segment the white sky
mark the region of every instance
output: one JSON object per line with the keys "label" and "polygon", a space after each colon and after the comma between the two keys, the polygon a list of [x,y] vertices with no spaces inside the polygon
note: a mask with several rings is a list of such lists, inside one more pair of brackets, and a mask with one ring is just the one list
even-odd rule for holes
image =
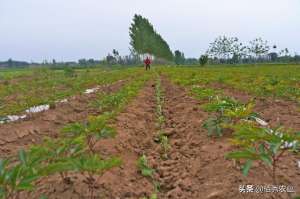
{"label": "white sky", "polygon": [[0,0],[0,60],[11,58],[18,60],[37,61],[54,58],[58,61],[78,60],[80,58],[92,58],[99,59],[103,57],[114,48],[124,55],[129,53],[129,37],[128,30],[133,16],[136,12],[149,19],[157,30],[169,44],[173,51],[178,49],[184,52],[187,57],[197,57],[207,49],[208,45],[216,37],[220,35],[235,36],[246,42],[256,37],[261,37],[270,41],[270,45],[275,44],[280,48],[289,48],[291,52],[300,52],[300,0],[147,0],[26,0]]}

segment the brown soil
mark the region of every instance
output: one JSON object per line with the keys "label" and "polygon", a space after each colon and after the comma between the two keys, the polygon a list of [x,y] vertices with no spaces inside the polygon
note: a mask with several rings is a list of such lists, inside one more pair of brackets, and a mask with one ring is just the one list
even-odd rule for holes
{"label": "brown soil", "polygon": [[[151,179],[142,176],[137,170],[137,160],[140,155],[146,154],[152,167],[156,170],[154,178],[160,185],[159,199],[206,199],[231,198],[235,199],[246,198],[292,198],[287,194],[275,194],[269,193],[261,194],[251,193],[245,194],[239,193],[239,185],[259,185],[272,184],[272,180],[262,165],[255,164],[248,177],[244,177],[231,160],[225,160],[224,155],[235,148],[230,144],[229,135],[221,138],[208,138],[206,130],[201,126],[209,114],[201,110],[200,105],[206,102],[200,102],[189,96],[184,88],[171,84],[167,79],[163,78],[162,85],[165,91],[165,103],[163,108],[166,121],[163,128],[169,138],[171,146],[167,159],[162,158],[160,145],[154,142],[154,138],[157,132],[155,111],[156,105],[153,82],[148,82],[145,87],[123,112],[118,115],[111,125],[115,127],[118,133],[115,138],[100,140],[96,146],[96,151],[104,157],[119,156],[123,161],[122,166],[108,171],[98,179],[95,194],[96,198],[119,199],[139,199],[154,192],[154,187]],[[63,183],[58,176],[52,176],[39,182],[38,190],[23,198],[39,198],[42,194],[46,195],[49,199],[56,198],[72,199],[89,198],[88,187],[81,176],[73,174],[69,184]],[[278,184],[291,185],[300,193],[300,171],[296,163],[296,158],[291,155],[285,155],[282,159],[278,173]],[[51,117],[51,127],[43,126],[44,130],[50,130],[45,134],[54,133],[51,128],[57,128],[54,124],[58,116],[63,117],[68,114],[64,112]],[[1,134],[7,132],[0,129]],[[79,119],[73,117],[71,121]]]}
{"label": "brown soil", "polygon": [[[257,97],[254,99],[256,105],[254,111],[258,113],[261,117],[261,118],[270,123],[271,126],[276,127],[280,125],[284,126],[286,128],[290,128],[296,131],[300,131],[300,108],[298,104],[292,101],[288,100],[279,99],[275,99],[268,97]],[[222,89],[225,95],[233,97],[241,102],[246,103],[250,100],[254,98],[253,95],[247,93],[230,87],[222,84],[214,84],[210,87]]]}
{"label": "brown soil", "polygon": [[96,114],[99,112],[94,108],[90,108],[90,102],[96,99],[98,93],[103,92],[108,93],[116,91],[124,85],[125,81],[118,81],[118,82],[108,85],[101,87],[97,92],[90,94],[85,95],[83,94],[71,97],[67,103],[61,103],[57,104],[55,108],[50,110],[39,113],[32,114],[31,116],[22,121],[14,122],[2,125],[0,129],[0,157],[7,157],[11,155],[16,153],[19,149],[24,148],[32,144],[41,142],[44,136],[48,136],[55,137],[59,133],[61,128],[65,125],[69,123],[75,122],[79,122],[84,120],[90,115]]}
{"label": "brown soil", "polygon": [[[213,198],[291,198],[286,194],[279,194],[275,195],[269,194],[260,195],[256,194],[243,194],[239,193],[239,185],[254,184],[258,185],[263,184],[272,184],[272,180],[265,171],[262,166],[256,165],[250,172],[248,177],[244,177],[240,171],[234,166],[233,162],[229,160],[225,160],[224,155],[233,149],[228,138],[213,139],[208,137],[206,132],[201,126],[203,122],[207,117],[207,113],[203,112],[199,107],[199,102],[186,95],[185,90],[172,84],[164,79],[163,83],[165,90],[166,99],[165,106],[165,114],[167,119],[166,130],[170,134],[170,138],[172,148],[169,155],[169,159],[164,161],[157,155],[153,157],[155,164],[160,175],[159,181],[162,183],[162,192],[159,198],[190,198],[188,199]],[[278,172],[279,184],[289,185],[293,185],[299,194],[300,191],[300,172],[297,166],[295,157],[291,156],[284,156]]]}
{"label": "brown soil", "polygon": [[[155,123],[155,112],[154,89],[150,81],[146,86],[124,111],[118,115],[112,125],[115,127],[118,133],[115,138],[100,140],[96,145],[95,150],[104,157],[117,156],[121,158],[123,162],[121,167],[112,169],[99,178],[97,182],[98,186],[95,192],[96,198],[104,198],[111,199],[118,198],[122,199],[127,198],[134,198],[138,199],[144,196],[149,195],[154,192],[153,186],[150,179],[148,179],[139,174],[137,167],[137,160],[142,153],[153,148],[155,144],[152,139]],[[58,176],[53,176],[40,182],[38,187],[40,187],[36,193],[30,196],[32,198],[38,198],[44,193],[49,199],[54,198],[63,198],[67,199],[72,198],[89,198],[88,187],[81,177],[77,175],[73,175],[71,179],[74,183],[68,185],[62,182]]]}

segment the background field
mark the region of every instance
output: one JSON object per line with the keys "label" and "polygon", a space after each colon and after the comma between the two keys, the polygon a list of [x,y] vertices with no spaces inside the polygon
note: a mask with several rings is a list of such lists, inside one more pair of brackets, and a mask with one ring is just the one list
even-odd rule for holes
{"label": "background field", "polygon": [[[26,118],[17,121],[0,124],[0,156],[9,162],[0,161],[0,198],[41,198],[132,198],[136,199],[175,198],[255,198],[258,193],[244,194],[240,191],[242,185],[280,185],[293,188],[293,192],[260,194],[259,198],[295,198],[300,192],[300,157],[298,152],[300,140],[300,65],[245,65],[225,66],[190,67],[178,66],[154,66],[149,72],[140,67],[113,69],[96,68],[92,69],[53,70],[40,68],[11,71],[1,71],[0,90],[0,117],[26,114],[25,110],[33,106],[50,103],[50,109],[39,113],[28,114]],[[92,88],[91,92],[85,91]]]}

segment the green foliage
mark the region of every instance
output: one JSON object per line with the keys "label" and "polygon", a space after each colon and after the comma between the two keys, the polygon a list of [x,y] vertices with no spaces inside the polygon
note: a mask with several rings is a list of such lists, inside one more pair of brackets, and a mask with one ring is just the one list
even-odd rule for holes
{"label": "green foliage", "polygon": [[9,160],[0,160],[0,198],[13,198],[18,196],[21,191],[30,191],[34,189],[34,182],[41,177],[35,167],[39,162],[39,159],[32,159],[32,157],[27,154],[23,149],[19,151],[18,159],[17,163],[11,166],[9,164]]}
{"label": "green foliage", "polygon": [[94,154],[90,155],[91,154],[86,155],[83,155],[78,158],[70,160],[74,170],[80,172],[85,172],[89,173],[89,175],[99,174],[101,175],[104,171],[112,168],[118,166],[120,166],[122,162],[119,158],[110,158],[105,160],[99,157],[101,156]]}
{"label": "green foliage", "polygon": [[221,135],[222,137],[222,133],[223,131],[222,126],[224,118],[220,117],[221,118],[215,117],[211,117],[209,118],[204,122],[203,127],[208,130],[208,136],[212,136],[215,135],[220,137]]}
{"label": "green foliage", "polygon": [[138,168],[142,175],[146,177],[153,177],[154,169],[151,168],[148,163],[147,157],[144,155],[143,155],[138,159],[137,164]]}
{"label": "green foliage", "polygon": [[13,78],[9,85],[6,85],[0,81],[0,117],[3,117],[7,115],[15,115],[33,106],[44,104],[53,104],[57,101],[64,99],[70,96],[76,95],[83,92],[87,89],[99,85],[110,84],[119,80],[129,78],[134,79],[141,76],[140,73],[143,69],[135,68],[116,70],[92,69],[91,68],[89,74],[84,70],[76,69],[76,75],[72,78],[67,77],[63,70],[50,70],[46,68],[44,69],[28,69],[21,72],[15,71],[7,74],[5,73],[5,79]]}
{"label": "green foliage", "polygon": [[276,169],[278,166],[278,162],[282,156],[286,151],[298,152],[299,150],[300,138],[299,134],[286,131],[282,128],[278,128],[272,129],[264,127],[258,127],[254,122],[248,121],[244,121],[232,126],[234,133],[233,143],[239,146],[240,150],[229,153],[226,156],[227,158],[239,160],[245,160],[245,163],[243,167],[243,174],[247,175],[251,167],[253,161],[261,161],[267,165],[272,171],[272,177],[275,184],[276,182]]}
{"label": "green foliage", "polygon": [[86,140],[87,145],[90,151],[94,151],[94,147],[96,143],[99,139],[111,138],[115,136],[116,132],[114,128],[107,126],[107,122],[110,117],[110,115],[104,115],[106,114],[98,116],[92,117],[90,117],[87,123],[83,124],[76,123],[70,124],[66,126],[62,129],[62,133],[69,138],[78,139],[85,138]]}
{"label": "green foliage", "polygon": [[74,77],[76,73],[75,74],[75,70],[71,67],[65,67],[64,70],[64,75],[67,77]]}
{"label": "green foliage", "polygon": [[171,145],[169,144],[169,140],[167,136],[163,135],[161,135],[160,138],[160,142],[162,149],[163,153],[163,157],[166,158],[168,157],[168,152],[171,148]]}
{"label": "green foliage", "polygon": [[155,56],[161,58],[171,61],[173,60],[173,55],[166,41],[155,31],[153,26],[149,21],[149,20],[145,18],[140,15],[134,15],[133,22],[131,25],[130,30],[130,37],[131,39],[130,44],[135,51],[140,54],[145,54],[147,53]]}
{"label": "green foliage", "polygon": [[201,55],[199,59],[199,62],[201,66],[203,66],[207,64],[208,62],[208,56],[206,55]]}
{"label": "green foliage", "polygon": [[225,110],[231,110],[239,106],[241,104],[235,100],[231,98],[225,97],[219,98],[221,97],[216,96],[214,100],[209,103],[205,104],[203,107],[204,110],[210,112],[219,112],[223,114]]}
{"label": "green foliage", "polygon": [[184,64],[185,60],[184,54],[178,50],[177,49],[174,53],[174,61],[177,65],[181,65]]}
{"label": "green foliage", "polygon": [[254,112],[253,113],[254,104],[251,100],[248,104],[242,104],[231,98],[225,97],[221,97],[215,96],[214,99],[204,106],[204,109],[207,111],[214,112],[218,113],[213,117],[208,118],[204,123],[202,126],[208,130],[208,135],[210,136],[214,135],[218,136],[222,136],[223,130],[224,128],[228,128],[231,124],[234,124],[238,122],[243,119],[246,120],[250,120],[255,118],[253,117],[258,115]]}
{"label": "green foliage", "polygon": [[209,88],[200,87],[196,86],[193,86],[191,90],[191,92],[197,99],[202,100],[211,100],[215,98],[215,96],[216,96],[222,93],[221,91]]}

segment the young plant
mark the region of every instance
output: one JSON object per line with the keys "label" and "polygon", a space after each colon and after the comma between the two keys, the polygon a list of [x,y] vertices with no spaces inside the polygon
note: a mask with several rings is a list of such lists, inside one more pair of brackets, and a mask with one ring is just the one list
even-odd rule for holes
{"label": "young plant", "polygon": [[169,158],[168,157],[168,153],[171,148],[171,144],[170,146],[168,138],[166,135],[161,134],[160,137],[160,143],[162,150],[164,160],[165,159]]}
{"label": "young plant", "polygon": [[203,127],[207,129],[208,131],[208,135],[211,136],[213,135],[222,136],[223,132],[223,129],[227,128],[228,125],[234,124],[240,121],[241,120],[247,120],[254,119],[254,117],[258,115],[257,114],[253,112],[254,104],[251,100],[248,104],[242,104],[238,102],[233,99],[227,98],[222,98],[216,97],[216,99],[212,102],[206,105],[205,108],[208,111],[216,112],[216,116],[210,118],[204,122]]}
{"label": "young plant", "polygon": [[63,182],[67,183],[71,183],[71,182],[68,176],[68,171],[72,170],[69,160],[76,158],[85,153],[86,147],[85,138],[81,136],[73,139],[66,138],[58,139],[54,139],[46,138],[43,143],[43,145],[37,145],[33,146],[29,149],[29,153],[31,157],[41,158],[40,164],[38,165],[39,173],[43,176],[47,176],[51,175],[55,173],[59,173],[61,177]]}
{"label": "young plant", "polygon": [[260,161],[267,165],[269,169],[268,172],[272,178],[275,185],[277,182],[276,177],[276,173],[279,161],[283,154],[289,151],[295,152],[299,151],[300,136],[299,132],[298,134],[288,132],[284,132],[284,129],[280,128],[272,129],[264,127],[259,127],[251,121],[242,122],[233,126],[234,131],[234,136],[233,143],[239,146],[241,150],[232,152],[227,154],[226,157],[231,159],[240,160],[246,161],[242,168],[243,175],[247,175],[252,165],[253,161]]}
{"label": "young plant", "polygon": [[88,122],[86,124],[82,124],[76,123],[65,126],[62,131],[67,137],[72,138],[76,138],[85,137],[88,148],[91,153],[94,153],[94,149],[96,142],[100,139],[110,138],[115,136],[116,134],[116,130],[111,127],[107,126],[107,122],[110,117],[110,116],[106,114],[95,117],[90,117]]}
{"label": "young plant", "polygon": [[208,136],[211,136],[215,135],[219,137],[223,136],[222,135],[223,130],[222,129],[222,125],[224,118],[220,117],[212,117],[208,118],[204,123],[203,126],[208,132]]}
{"label": "young plant", "polygon": [[20,150],[19,153],[19,158],[17,163],[11,165],[9,160],[0,160],[0,198],[5,198],[18,199],[21,191],[32,191],[35,187],[34,182],[41,177],[35,167],[40,161],[40,159],[30,158],[32,157],[28,156],[24,150]]}
{"label": "young plant", "polygon": [[122,161],[118,158],[112,158],[104,160],[94,153],[93,155],[84,155],[78,158],[71,160],[71,164],[72,164],[74,170],[81,173],[86,179],[86,183],[87,183],[89,187],[90,197],[92,199],[94,198],[94,191],[97,186],[96,185],[98,179],[95,177],[98,176],[98,178],[102,176],[104,172],[114,167],[120,166]]}
{"label": "young plant", "polygon": [[154,169],[151,168],[148,163],[147,157],[144,155],[143,155],[138,159],[137,164],[138,168],[142,175],[146,177],[151,177],[151,178],[153,177]]}

